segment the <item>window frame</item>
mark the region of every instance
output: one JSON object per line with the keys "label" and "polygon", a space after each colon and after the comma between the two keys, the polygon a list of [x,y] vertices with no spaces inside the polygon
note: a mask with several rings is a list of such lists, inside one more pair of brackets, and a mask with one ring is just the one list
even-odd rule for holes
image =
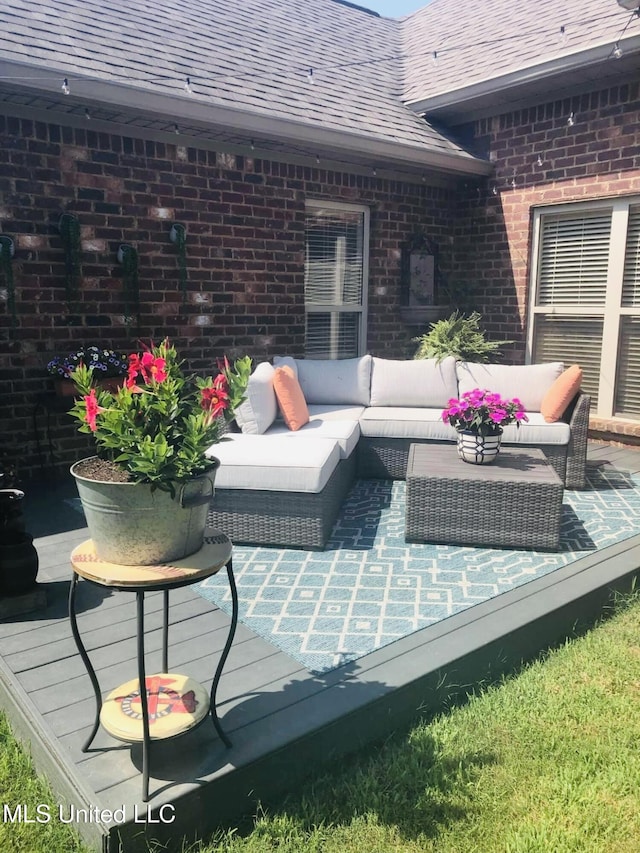
{"label": "window frame", "polygon": [[[305,204],[305,222],[310,211],[323,209],[356,213],[362,214],[362,294],[360,304],[352,303],[331,303],[319,304],[307,303],[306,296],[306,278],[307,270],[306,263],[308,247],[305,228],[304,248],[305,252],[305,291],[304,295],[305,319],[305,325],[307,315],[311,313],[324,314],[359,314],[357,357],[367,354],[367,346],[369,262],[370,238],[370,208],[365,205],[356,204],[339,201],[316,199],[306,199]],[[307,344],[305,333],[305,353]]]}
{"label": "window frame", "polygon": [[[616,372],[618,364],[621,320],[623,316],[640,316],[640,306],[622,306],[622,293],[630,208],[640,207],[640,195],[628,196],[546,206],[533,209],[532,238],[529,290],[529,310],[525,359],[528,364],[533,360],[535,320],[540,314],[555,315],[595,316],[603,318],[602,350],[598,383],[598,402],[594,414],[607,419],[628,421],[632,418],[614,414],[616,386]],[[603,304],[557,305],[537,305],[539,273],[542,247],[542,226],[545,216],[590,214],[599,211],[611,211],[611,229],[608,253],[606,290]]]}

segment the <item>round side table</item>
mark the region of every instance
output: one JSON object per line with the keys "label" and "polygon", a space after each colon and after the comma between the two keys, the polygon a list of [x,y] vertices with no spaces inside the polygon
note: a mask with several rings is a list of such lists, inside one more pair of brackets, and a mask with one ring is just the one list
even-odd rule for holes
{"label": "round side table", "polygon": [[[232,543],[226,535],[212,530],[206,530],[203,547],[196,553],[167,565],[141,566],[122,566],[104,561],[96,553],[92,540],[86,540],[70,554],[73,571],[69,595],[69,617],[74,640],[92,683],[96,700],[96,713],[92,730],[81,751],[86,752],[93,741],[100,725],[115,738],[127,742],[141,742],[143,747],[142,789],[144,803],[149,800],[149,757],[151,741],[175,737],[190,730],[203,721],[209,713],[216,731],[227,748],[231,742],[221,727],[216,708],[216,694],[219,681],[235,635],[238,616],[238,599],[232,565]],[[229,633],[217,666],[210,691],[185,675],[168,671],[168,619],[170,590],[196,583],[220,571],[224,566],[227,571],[232,600],[232,613]],[[103,700],[97,676],[79,633],[75,604],[77,584],[80,577],[99,586],[136,593],[137,603],[137,659],[138,677],[116,688]],[[145,673],[144,626],[144,592],[161,591],[163,596],[162,672],[151,675]],[[147,690],[139,690],[143,683]]]}

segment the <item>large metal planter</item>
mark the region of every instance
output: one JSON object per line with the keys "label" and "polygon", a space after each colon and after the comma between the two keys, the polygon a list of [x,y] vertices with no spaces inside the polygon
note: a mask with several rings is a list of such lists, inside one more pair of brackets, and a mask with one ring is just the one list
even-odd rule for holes
{"label": "large metal planter", "polygon": [[71,467],[85,514],[89,531],[98,555],[104,560],[121,565],[155,565],[183,558],[197,551],[202,546],[209,505],[213,498],[215,473],[219,464],[205,474],[178,486],[175,498],[157,489],[152,492],[149,484],[122,483],[98,481],[83,476],[75,470],[84,459]]}

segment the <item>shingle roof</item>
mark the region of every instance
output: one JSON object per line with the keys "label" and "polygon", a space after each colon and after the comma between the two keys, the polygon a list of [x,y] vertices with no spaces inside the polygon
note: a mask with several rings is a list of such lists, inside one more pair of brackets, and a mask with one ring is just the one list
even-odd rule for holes
{"label": "shingle roof", "polygon": [[[400,21],[403,39],[405,77],[403,98],[409,103],[425,101],[442,93],[465,89],[476,83],[495,80],[514,72],[520,73],[573,54],[578,55],[598,45],[605,45],[605,51],[612,49],[631,15],[612,0],[582,0],[575,2],[560,0],[485,0],[480,3],[462,3],[451,0],[432,0],[431,4]],[[630,38],[640,35],[640,18],[633,19],[625,35]],[[437,52],[437,64],[433,62],[433,52]],[[560,27],[565,27],[563,40]]]}
{"label": "shingle roof", "polygon": [[[61,79],[66,77],[74,94],[93,95],[91,80],[121,84],[150,96],[164,93],[177,113],[189,98],[210,110],[212,123],[219,108],[338,133],[352,139],[365,138],[407,146],[472,165],[474,158],[402,104],[401,22],[377,17],[330,0],[236,0],[232,3],[209,0],[97,0],[16,0],[0,6],[1,41],[0,59],[25,63],[25,68],[42,75],[39,87],[59,92]],[[191,79],[193,96],[183,91],[186,77]],[[307,79],[308,68],[313,68],[313,85]]]}

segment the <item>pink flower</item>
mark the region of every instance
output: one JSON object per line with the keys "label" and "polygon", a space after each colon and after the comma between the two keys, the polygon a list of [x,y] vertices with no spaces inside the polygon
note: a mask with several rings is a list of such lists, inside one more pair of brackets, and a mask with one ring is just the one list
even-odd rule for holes
{"label": "pink flower", "polygon": [[216,388],[214,381],[214,386],[209,388],[203,388],[201,391],[201,405],[202,409],[209,413],[210,418],[214,419],[227,409],[229,404],[229,397],[227,392],[221,387]]}
{"label": "pink flower", "polygon": [[127,388],[133,389],[136,385],[136,380],[139,375],[145,383],[154,382],[160,383],[166,380],[167,376],[166,367],[166,359],[159,357],[154,357],[153,352],[145,351],[141,358],[135,353],[129,355],[129,361],[128,376],[125,383]]}
{"label": "pink flower", "polygon": [[160,357],[156,357],[149,351],[143,353],[141,361],[141,369],[145,382],[152,381],[160,383],[166,380],[167,376],[166,369],[166,360]]}
{"label": "pink flower", "polygon": [[90,430],[94,432],[97,431],[97,415],[105,410],[99,406],[96,397],[96,392],[94,388],[92,388],[89,395],[84,396],[85,407],[86,409],[84,420],[88,423]]}
{"label": "pink flower", "polygon": [[489,417],[494,423],[499,424],[507,417],[507,412],[503,409],[498,408],[489,413]]}

